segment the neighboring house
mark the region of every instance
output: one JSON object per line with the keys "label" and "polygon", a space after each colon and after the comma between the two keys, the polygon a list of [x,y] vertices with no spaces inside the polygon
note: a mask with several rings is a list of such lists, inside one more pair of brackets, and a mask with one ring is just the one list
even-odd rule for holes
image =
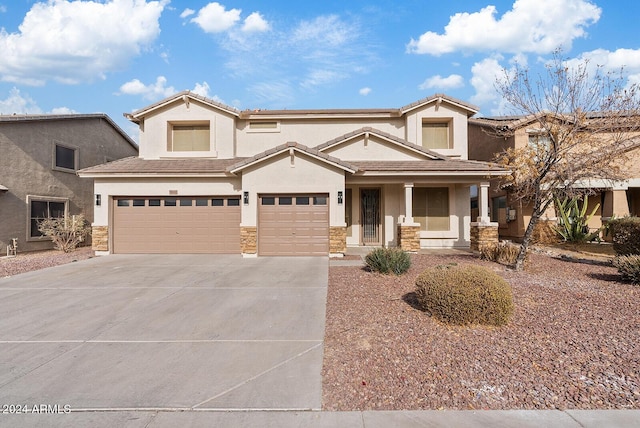
{"label": "neighboring house", "polygon": [[[495,155],[509,148],[520,148],[530,144],[538,144],[542,137],[536,127],[536,119],[531,116],[504,116],[496,117],[473,118],[469,120],[469,158],[492,162]],[[598,206],[588,225],[591,230],[598,230],[611,216],[640,215],[640,148],[635,148],[630,153],[630,162],[622,167],[630,178],[624,181],[594,180],[582,184],[583,188],[588,189],[588,212],[590,213]],[[490,199],[490,215],[492,222],[498,222],[500,238],[518,240],[523,237],[531,217],[531,207],[521,201],[513,200],[505,190],[500,188],[497,179],[491,182]],[[543,220],[555,221],[556,214],[553,205]],[[508,137],[497,136],[495,130],[507,131]]]}
{"label": "neighboring house", "polygon": [[342,255],[348,246],[399,246],[408,249],[470,247],[470,188],[484,183],[485,195],[489,178],[505,171],[488,163],[467,160],[467,119],[478,111],[476,107],[443,95],[436,95],[398,109],[274,110],[239,110],[186,91],[125,116],[140,126],[140,154],[133,157],[79,171],[80,176],[95,179],[95,193],[104,201],[96,210],[93,226],[94,249],[99,253],[241,253],[245,255]]}
{"label": "neighboring house", "polygon": [[72,114],[68,115],[0,115],[0,254],[4,255],[12,237],[18,239],[18,251],[32,251],[52,248],[51,240],[42,236],[37,227],[38,219],[69,215],[84,214],[89,221],[93,221],[93,208],[94,202],[93,183],[89,180],[79,178],[76,173],[80,169],[137,154],[137,145],[106,114]]}

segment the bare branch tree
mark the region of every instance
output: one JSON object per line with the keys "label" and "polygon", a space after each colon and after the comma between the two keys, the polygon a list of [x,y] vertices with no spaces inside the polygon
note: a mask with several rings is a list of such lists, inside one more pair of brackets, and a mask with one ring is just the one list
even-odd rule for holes
{"label": "bare branch tree", "polygon": [[[532,207],[531,219],[525,232],[515,268],[521,270],[536,225],[553,201],[554,195],[572,197],[593,191],[588,184],[596,180],[616,181],[627,178],[623,166],[628,152],[640,145],[640,99],[636,84],[627,86],[622,69],[617,73],[605,73],[601,66],[591,67],[588,60],[571,66],[563,60],[559,49],[546,66],[546,72],[533,77],[528,69],[518,66],[512,71],[504,70],[504,76],[496,82],[497,91],[512,108],[512,113],[522,117],[533,128],[532,133],[540,137],[524,147],[508,149],[496,155],[496,161],[513,172],[504,178],[500,184],[516,199]],[[494,130],[496,136],[509,137],[515,133],[515,128],[501,127]]]}

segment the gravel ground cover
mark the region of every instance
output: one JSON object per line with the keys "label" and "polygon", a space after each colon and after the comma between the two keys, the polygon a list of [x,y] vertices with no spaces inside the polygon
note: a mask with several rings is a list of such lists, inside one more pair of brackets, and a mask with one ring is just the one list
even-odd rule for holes
{"label": "gravel ground cover", "polygon": [[93,257],[93,252],[90,247],[82,247],[73,252],[67,253],[55,250],[19,253],[17,257],[0,257],[0,278],[19,274],[31,271],[87,259]]}
{"label": "gravel ground cover", "polygon": [[[330,267],[323,369],[323,406],[325,410],[474,409],[581,409],[640,408],[640,287],[620,282],[616,270],[601,259],[593,259],[586,263],[565,254],[557,258],[546,254],[531,254],[526,272],[514,272],[494,263],[482,261],[468,252],[455,255],[412,255],[413,266],[406,275],[398,277],[375,274],[358,267]],[[515,313],[510,323],[503,328],[445,326],[416,308],[413,292],[415,277],[427,267],[448,263],[479,264],[492,268],[509,281],[514,291]]]}

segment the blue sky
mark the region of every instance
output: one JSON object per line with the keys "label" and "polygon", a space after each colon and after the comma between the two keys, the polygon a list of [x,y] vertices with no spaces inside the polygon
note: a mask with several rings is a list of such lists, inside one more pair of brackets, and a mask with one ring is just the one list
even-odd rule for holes
{"label": "blue sky", "polygon": [[623,67],[630,82],[640,84],[640,42],[636,25],[640,4],[637,0],[452,0],[438,2],[423,0],[277,1],[222,0],[218,2],[182,0],[115,0],[71,1],[0,0],[0,114],[83,113],[105,112],[136,139],[137,129],[121,116],[186,88],[240,109],[361,108],[397,108],[440,91],[479,106],[483,116],[506,112],[494,89],[495,77],[516,62],[536,69],[561,45],[566,57],[578,60],[586,58],[610,71]]}

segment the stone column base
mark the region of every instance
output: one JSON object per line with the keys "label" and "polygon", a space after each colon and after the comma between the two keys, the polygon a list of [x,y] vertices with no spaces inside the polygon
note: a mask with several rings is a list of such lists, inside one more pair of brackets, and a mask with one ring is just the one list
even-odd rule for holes
{"label": "stone column base", "polygon": [[92,226],[92,232],[91,236],[92,244],[92,250],[96,251],[107,252],[109,251],[109,243],[108,226]]}
{"label": "stone column base", "polygon": [[344,254],[346,251],[346,227],[338,226],[331,226],[329,233],[329,252],[331,255]]}
{"label": "stone column base", "polygon": [[405,224],[399,223],[397,231],[397,246],[405,251],[412,252],[418,252],[420,249],[420,225],[410,224]]}
{"label": "stone column base", "polygon": [[470,249],[473,251],[479,251],[480,248],[485,245],[499,242],[498,227],[498,223],[471,223],[470,232]]}
{"label": "stone column base", "polygon": [[257,255],[257,227],[241,227],[240,234],[241,252],[244,256],[244,254],[250,254]]}

